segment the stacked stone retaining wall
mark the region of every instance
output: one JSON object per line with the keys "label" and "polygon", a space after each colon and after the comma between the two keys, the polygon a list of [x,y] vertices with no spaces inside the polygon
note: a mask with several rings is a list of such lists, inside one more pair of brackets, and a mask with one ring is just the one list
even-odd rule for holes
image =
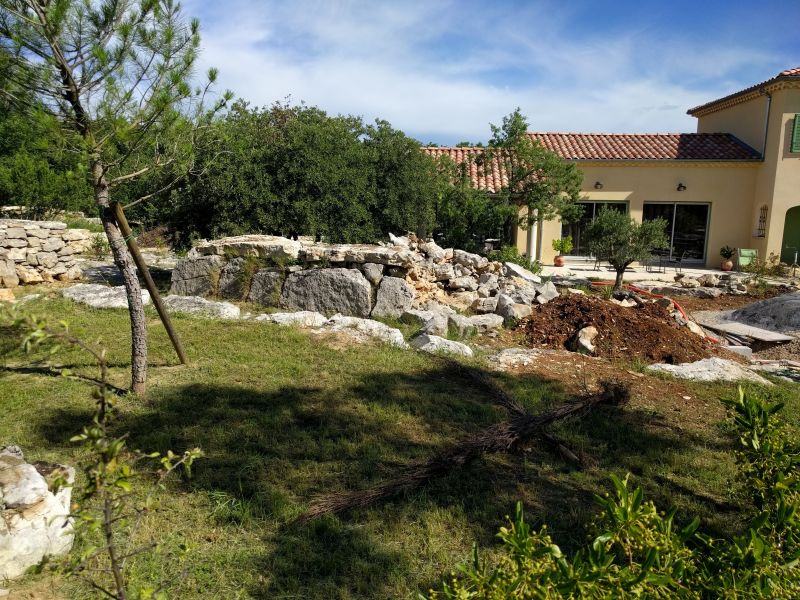
{"label": "stacked stone retaining wall", "polygon": [[0,219],[0,287],[14,287],[20,284],[51,282],[55,280],[68,281],[81,278],[81,271],[77,264],[76,255],[86,251],[92,243],[92,234],[86,229],[68,229],[65,223],[56,221],[38,221],[14,219]]}

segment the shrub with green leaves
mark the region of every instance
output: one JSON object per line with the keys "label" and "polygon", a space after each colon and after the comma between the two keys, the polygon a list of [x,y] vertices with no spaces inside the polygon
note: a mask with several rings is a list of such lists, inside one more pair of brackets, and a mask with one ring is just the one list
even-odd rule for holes
{"label": "shrub with green leaves", "polygon": [[509,262],[520,265],[534,273],[540,273],[542,269],[541,264],[535,260],[530,260],[527,256],[520,255],[516,246],[504,246],[499,250],[492,251],[488,254],[488,258],[493,261],[504,262]]}
{"label": "shrub with green leaves", "polygon": [[752,518],[745,532],[731,539],[717,539],[699,531],[700,521],[696,518],[681,528],[677,523],[676,508],[663,513],[651,502],[645,500],[641,487],[629,490],[629,476],[622,480],[611,475],[615,494],[595,497],[601,509],[593,524],[593,537],[571,557],[566,556],[544,528],[533,532],[525,521],[521,505],[517,505],[515,518],[498,533],[505,552],[494,567],[481,562],[475,546],[471,565],[463,566],[460,574],[429,595],[430,600],[600,598],[800,598],[800,522],[797,515],[800,508],[800,446],[795,435],[776,416],[783,404],[772,404],[755,394],[740,391],[734,399],[724,401],[730,407],[739,439],[737,457],[740,467],[742,502],[751,502]]}

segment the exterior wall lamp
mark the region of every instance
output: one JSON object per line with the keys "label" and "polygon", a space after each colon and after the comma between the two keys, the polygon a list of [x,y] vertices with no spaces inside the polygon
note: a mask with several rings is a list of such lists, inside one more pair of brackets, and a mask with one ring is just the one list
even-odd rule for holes
{"label": "exterior wall lamp", "polygon": [[594,185],[594,189],[599,190],[603,188],[603,184],[599,181],[596,181]]}
{"label": "exterior wall lamp", "polygon": [[676,189],[680,192],[686,190],[687,188],[687,186],[682,183],[679,183]]}

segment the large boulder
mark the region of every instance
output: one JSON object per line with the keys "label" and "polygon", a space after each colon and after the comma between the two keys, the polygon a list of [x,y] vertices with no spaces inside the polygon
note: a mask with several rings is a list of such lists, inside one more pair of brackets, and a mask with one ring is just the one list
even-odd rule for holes
{"label": "large boulder", "polygon": [[297,260],[303,246],[301,242],[278,236],[260,235],[242,235],[200,242],[194,249],[197,254],[204,255],[213,255],[243,257],[249,256],[268,259],[278,262]]}
{"label": "large boulder", "polygon": [[220,297],[238,300],[243,299],[243,296],[246,291],[244,288],[245,284],[246,259],[240,257],[232,259],[222,268],[219,279],[217,293]]}
{"label": "large boulder", "polygon": [[489,262],[487,258],[476,254],[457,249],[453,251],[453,263],[477,270],[485,268]]}
{"label": "large boulder", "polygon": [[[62,295],[67,298],[94,308],[128,308],[127,294],[124,286],[119,286],[111,287],[99,284],[77,284],[68,288],[62,289]],[[141,290],[143,304],[146,305],[150,303],[150,296],[148,290]]]}
{"label": "large boulder", "polygon": [[19,282],[19,278],[16,272],[15,261],[7,258],[0,257],[0,287],[16,287]]}
{"label": "large boulder", "polygon": [[329,316],[338,313],[348,316],[367,317],[371,311],[371,286],[361,272],[355,269],[335,268],[331,269],[313,269],[293,273],[286,279],[281,296],[281,305],[289,309],[316,311]]}
{"label": "large boulder", "polygon": [[448,313],[442,311],[409,309],[403,313],[400,318],[401,321],[409,324],[419,326],[421,332],[441,336],[447,335],[448,329]]}
{"label": "large boulder", "polygon": [[193,296],[194,295],[202,296],[216,293],[222,272],[226,262],[223,257],[216,255],[210,255],[183,259],[178,262],[172,272],[172,282],[170,294]]}
{"label": "large boulder", "polygon": [[[47,557],[65,554],[71,548],[73,540],[72,522],[69,518],[71,493],[74,480],[74,469],[60,465],[28,464],[18,447],[0,448],[0,581],[16,578],[22,575],[31,567],[39,564]],[[66,484],[58,489],[51,490],[57,478],[61,478]]]}
{"label": "large boulder", "polygon": [[249,302],[267,306],[276,307],[280,305],[281,292],[284,279],[284,274],[280,269],[274,268],[267,268],[256,271],[251,280],[247,300]]}
{"label": "large boulder", "polygon": [[398,318],[407,310],[411,308],[414,298],[414,289],[403,279],[395,277],[383,277],[378,289],[376,302],[371,314],[374,317],[389,317]]}

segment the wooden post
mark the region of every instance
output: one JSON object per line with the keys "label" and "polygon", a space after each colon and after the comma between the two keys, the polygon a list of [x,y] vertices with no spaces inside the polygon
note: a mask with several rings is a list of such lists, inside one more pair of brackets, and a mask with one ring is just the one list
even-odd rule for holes
{"label": "wooden post", "polygon": [[179,358],[183,366],[189,363],[176,331],[175,330],[146,264],[140,252],[124,213],[122,206],[116,202],[112,202],[112,209],[116,220],[139,272],[144,279],[146,287]]}

